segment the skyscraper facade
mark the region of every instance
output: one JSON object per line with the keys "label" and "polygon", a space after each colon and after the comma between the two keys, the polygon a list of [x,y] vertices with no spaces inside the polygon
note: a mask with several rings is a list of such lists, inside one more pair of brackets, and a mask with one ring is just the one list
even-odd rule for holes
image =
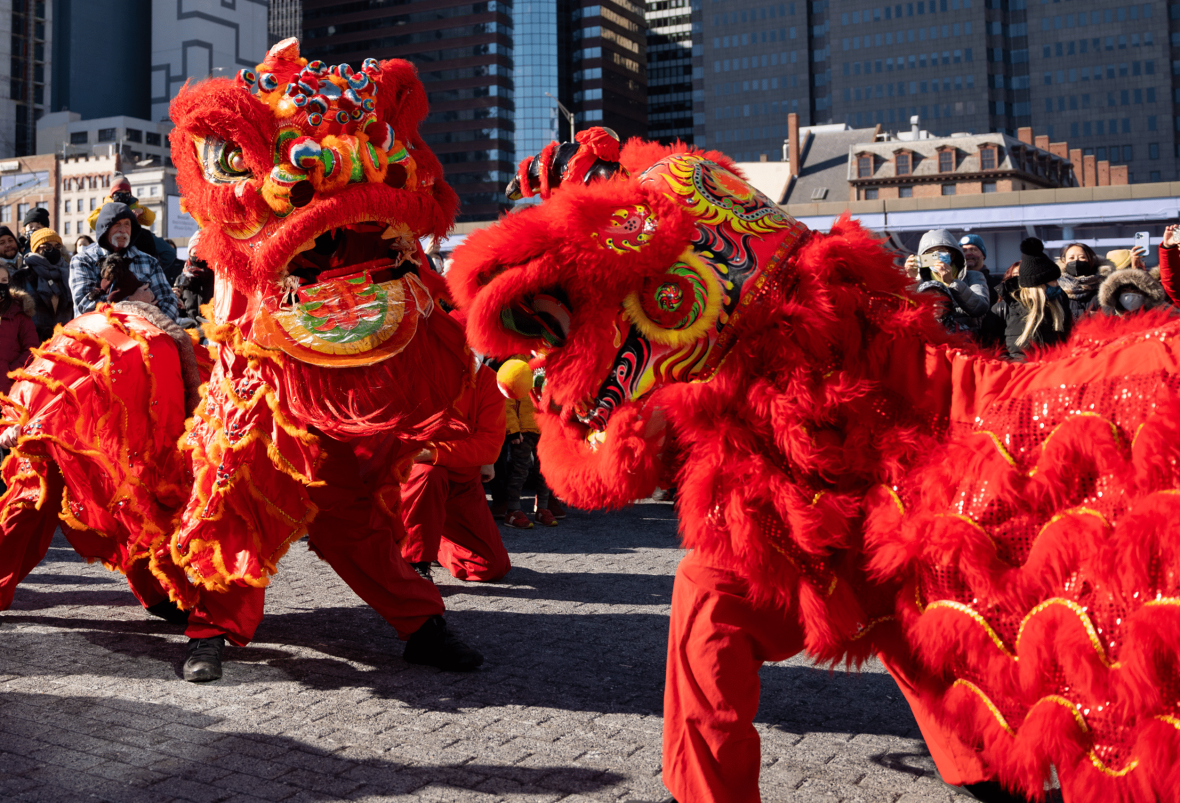
{"label": "skyscraper facade", "polygon": [[0,158],[29,155],[35,153],[36,121],[49,107],[51,96],[51,65],[50,50],[52,41],[53,5],[45,0],[0,0],[0,64],[8,69],[9,75],[0,86]]}
{"label": "skyscraper facade", "polygon": [[[700,49],[700,16],[701,0],[647,0],[646,7],[648,71],[647,77],[649,137],[667,143],[679,140],[692,144],[694,132],[694,99],[699,103],[703,98]],[[694,53],[697,61],[694,69]]]}
{"label": "skyscraper facade", "polygon": [[358,66],[366,58],[402,58],[414,62],[427,89],[431,113],[420,131],[445,167],[447,180],[461,196],[460,221],[493,219],[508,208],[503,191],[515,168],[514,68],[512,2],[489,0],[444,6],[432,0],[413,0],[395,5],[379,0],[362,0],[342,4],[334,0],[303,0],[303,52],[308,58]]}
{"label": "skyscraper facade", "polygon": [[579,128],[596,125],[605,125],[615,130],[622,140],[635,136],[648,137],[647,58],[647,29],[644,6],[630,0],[584,0],[568,0],[572,47],[568,50],[573,90],[572,98]]}
{"label": "skyscraper facade", "polygon": [[1132,182],[1175,180],[1178,175],[1174,78],[1173,62],[1180,57],[1180,14],[1163,1],[1131,3],[1111,0],[919,0],[888,4],[873,0],[799,0],[772,4],[760,0],[705,0],[702,14],[705,86],[698,137],[745,158],[780,155],[787,113],[797,110],[803,125],[842,124],[904,129],[915,114],[933,134],[1001,132],[1011,135],[1026,125],[1099,159],[1126,165]]}
{"label": "skyscraper facade", "polygon": [[302,11],[301,0],[269,0],[268,29],[268,39],[271,46],[282,40],[292,37],[300,37],[302,33]]}
{"label": "skyscraper facade", "polygon": [[515,105],[515,147],[517,161],[542,150],[549,142],[567,139],[571,136],[566,118],[558,105],[559,101],[568,108],[572,101],[569,90],[563,91],[569,80],[568,69],[560,70],[567,42],[563,41],[558,0],[514,0],[513,8],[515,69],[515,89],[513,97]]}

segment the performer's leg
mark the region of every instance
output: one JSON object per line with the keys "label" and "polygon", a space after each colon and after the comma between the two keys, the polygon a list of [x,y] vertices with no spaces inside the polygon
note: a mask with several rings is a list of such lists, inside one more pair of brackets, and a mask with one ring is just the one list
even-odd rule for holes
{"label": "performer's leg", "polygon": [[262,621],[265,597],[265,589],[251,586],[235,585],[225,592],[203,590],[198,602],[189,612],[188,624],[185,633],[190,639],[204,639],[225,637],[238,646],[244,646],[252,640],[258,625]]}
{"label": "performer's leg", "polygon": [[477,478],[464,482],[450,481],[450,495],[445,503],[445,524],[442,531],[442,541],[437,553],[437,559],[457,579],[469,581],[494,581],[503,577],[511,567],[510,558],[502,542],[499,530],[487,504],[481,480]]}
{"label": "performer's leg", "polygon": [[535,511],[538,513],[549,508],[550,496],[550,490],[542,473],[537,447],[540,437],[538,433],[525,433],[525,438],[529,442],[534,458],[533,463],[534,467],[533,472],[536,494],[536,500]]}
{"label": "performer's leg", "polygon": [[[40,511],[30,504],[11,504],[0,512],[0,587],[0,612],[11,607],[17,585],[44,559],[58,525],[58,517],[64,484],[60,474],[55,467],[49,466],[46,475],[47,490],[43,497]],[[25,477],[13,482],[13,492],[8,499],[16,499],[39,493],[40,481],[37,477]]]}
{"label": "performer's leg", "polygon": [[917,690],[904,668],[881,655],[880,658],[907,700],[938,771],[945,783],[958,786],[969,785],[987,781],[993,777],[984,764],[979,753],[941,725],[920,698]]}
{"label": "performer's leg", "polygon": [[363,495],[363,489],[328,486],[311,489],[311,497],[320,510],[309,531],[309,546],[334,569],[356,593],[394,627],[401,639],[406,640],[433,616],[441,615],[445,609],[437,586],[417,574],[401,556],[392,522],[378,511],[368,496]]}
{"label": "performer's leg", "polygon": [[401,553],[407,562],[414,563],[438,560],[440,540],[448,513],[449,473],[445,467],[419,463],[414,465],[408,479],[401,487],[402,517],[407,535],[401,544]]}
{"label": "performer's leg", "polygon": [[803,634],[793,610],[754,605],[748,598],[746,584],[729,571],[707,565],[691,552],[677,568],[672,601],[664,707],[663,781],[677,801],[697,803],[755,803],[759,801],[760,741],[753,722],[758,707],[760,687],[758,672],[763,662],[783,660],[803,649]]}

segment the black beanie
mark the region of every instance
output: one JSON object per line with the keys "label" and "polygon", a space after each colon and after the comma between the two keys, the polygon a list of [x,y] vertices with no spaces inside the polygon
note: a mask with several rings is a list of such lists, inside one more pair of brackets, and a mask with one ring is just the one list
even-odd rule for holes
{"label": "black beanie", "polygon": [[45,227],[49,227],[49,214],[48,209],[40,207],[31,207],[23,218],[22,225],[27,225],[31,223],[39,223]]}
{"label": "black beanie", "polygon": [[12,231],[6,226],[0,225],[0,237],[7,236],[13,237],[15,240],[16,238]]}
{"label": "black beanie", "polygon": [[1019,269],[1019,287],[1024,288],[1038,287],[1060,278],[1061,272],[1057,264],[1044,255],[1044,246],[1041,240],[1034,237],[1023,239],[1020,245],[1022,257]]}

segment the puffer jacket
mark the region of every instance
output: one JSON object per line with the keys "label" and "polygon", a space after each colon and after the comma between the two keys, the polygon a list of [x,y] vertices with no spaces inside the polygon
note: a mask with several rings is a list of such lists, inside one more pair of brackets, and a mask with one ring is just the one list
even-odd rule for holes
{"label": "puffer jacket", "polygon": [[1013,300],[1006,305],[1005,328],[1005,344],[1009,359],[1016,362],[1025,362],[1027,358],[1027,350],[1034,346],[1043,348],[1057,345],[1067,340],[1073,326],[1073,319],[1070,307],[1063,293],[1058,300],[1064,312],[1063,330],[1059,331],[1054,329],[1052,317],[1047,313],[1028,341],[1022,345],[1017,345],[1017,341],[1023,332],[1029,311],[1014,294]]}
{"label": "puffer jacket", "polygon": [[69,285],[69,261],[62,255],[57,263],[51,263],[41,254],[29,254],[24,257],[23,268],[12,277],[12,282],[32,297],[35,310],[33,318],[39,338],[45,340],[51,337],[56,323],[64,324],[74,318],[73,300]]}
{"label": "puffer jacket", "polygon": [[18,289],[10,289],[10,299],[6,309],[0,312],[0,392],[7,394],[14,382],[8,376],[9,372],[22,367],[30,361],[31,349],[41,344],[33,321],[34,303],[30,295]]}

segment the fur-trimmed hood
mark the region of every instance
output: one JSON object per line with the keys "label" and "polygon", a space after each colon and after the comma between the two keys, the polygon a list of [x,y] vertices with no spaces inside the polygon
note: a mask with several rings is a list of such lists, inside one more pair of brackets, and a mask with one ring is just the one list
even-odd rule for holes
{"label": "fur-trimmed hood", "polygon": [[1102,281],[1098,293],[1099,302],[1103,310],[1109,314],[1120,314],[1126,312],[1119,306],[1117,296],[1126,289],[1133,289],[1143,294],[1149,300],[1145,308],[1153,308],[1167,303],[1167,296],[1161,283],[1147,271],[1131,269],[1113,271]]}
{"label": "fur-trimmed hood", "polygon": [[10,305],[0,316],[5,317],[13,317],[18,311],[22,312],[31,319],[35,316],[35,305],[34,300],[30,294],[22,290],[17,289],[10,284],[10,295],[13,301],[19,302],[20,306]]}

